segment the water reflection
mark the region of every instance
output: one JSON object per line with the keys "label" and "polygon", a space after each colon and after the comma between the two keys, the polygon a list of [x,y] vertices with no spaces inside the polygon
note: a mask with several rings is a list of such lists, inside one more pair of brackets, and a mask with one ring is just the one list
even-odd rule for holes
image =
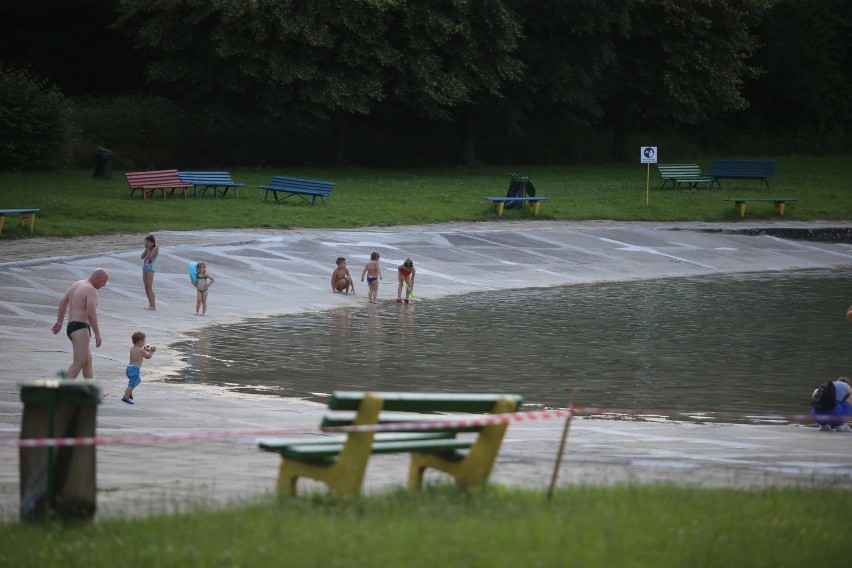
{"label": "water reflection", "polygon": [[344,389],[511,392],[523,394],[528,403],[550,407],[566,407],[573,387],[580,388],[580,405],[659,410],[798,413],[805,411],[810,391],[822,380],[850,373],[847,351],[852,327],[842,317],[852,298],[848,282],[852,272],[826,270],[654,280],[480,293],[402,305],[386,303],[259,320],[206,330],[198,341],[180,344],[188,369],[170,380],[229,385],[280,395],[324,400],[324,393]]}

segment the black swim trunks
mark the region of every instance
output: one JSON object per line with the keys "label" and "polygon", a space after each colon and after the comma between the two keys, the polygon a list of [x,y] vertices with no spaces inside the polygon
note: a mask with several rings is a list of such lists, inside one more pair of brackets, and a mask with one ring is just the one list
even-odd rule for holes
{"label": "black swim trunks", "polygon": [[89,334],[91,338],[91,328],[90,324],[83,322],[69,321],[66,328],[66,333],[70,340],[72,333],[76,331],[84,328],[89,330]]}

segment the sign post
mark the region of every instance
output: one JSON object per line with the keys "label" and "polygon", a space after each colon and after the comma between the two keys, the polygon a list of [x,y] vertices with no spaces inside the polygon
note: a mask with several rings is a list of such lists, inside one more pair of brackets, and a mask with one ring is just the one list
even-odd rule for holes
{"label": "sign post", "polygon": [[646,206],[649,205],[650,170],[650,164],[657,164],[657,147],[646,146],[640,148],[640,157],[641,163],[647,164],[646,181]]}

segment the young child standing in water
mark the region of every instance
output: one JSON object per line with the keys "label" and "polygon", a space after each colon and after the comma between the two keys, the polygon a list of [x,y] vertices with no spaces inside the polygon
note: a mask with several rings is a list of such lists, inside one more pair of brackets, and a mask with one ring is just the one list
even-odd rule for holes
{"label": "young child standing in water", "polygon": [[368,290],[368,299],[370,303],[377,303],[377,297],[379,285],[379,281],[382,279],[382,275],[379,261],[380,257],[379,252],[373,252],[369,260],[362,271],[361,280],[363,282],[366,274],[369,289]]}
{"label": "young child standing in water", "polygon": [[[414,280],[416,271],[412,260],[408,258],[398,268],[398,296],[397,303],[411,303],[411,299],[414,294],[413,288],[414,286]],[[406,289],[405,299],[402,298],[402,292],[404,285]]]}
{"label": "young child standing in water", "polygon": [[212,275],[207,272],[207,266],[205,262],[198,262],[196,269],[194,283],[197,290],[197,295],[195,315],[206,315],[208,290],[215,281]]}
{"label": "young child standing in water", "polygon": [[150,359],[156,351],[156,347],[145,345],[146,336],[143,332],[139,331],[132,334],[132,345],[129,356],[129,363],[126,368],[126,375],[128,379],[128,385],[121,400],[126,403],[130,404],[134,404],[133,397],[133,389],[141,383],[141,377],[140,375],[143,359]]}

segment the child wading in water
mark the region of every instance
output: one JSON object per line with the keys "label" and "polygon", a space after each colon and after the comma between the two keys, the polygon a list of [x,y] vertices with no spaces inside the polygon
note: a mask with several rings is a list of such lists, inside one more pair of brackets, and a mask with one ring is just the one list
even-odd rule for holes
{"label": "child wading in water", "polygon": [[373,252],[369,260],[362,271],[361,280],[363,282],[366,274],[369,289],[368,292],[368,299],[370,303],[377,303],[377,297],[379,285],[379,281],[382,279],[382,275],[379,260],[380,256],[378,252]]}
{"label": "child wading in water", "polygon": [[[414,294],[413,290],[415,273],[416,273],[413,262],[410,258],[405,260],[403,264],[398,267],[398,296],[397,303],[411,303],[411,299]],[[406,295],[405,299],[402,299],[402,290],[404,285],[406,289]]]}
{"label": "child wading in water", "polygon": [[215,280],[207,271],[207,267],[205,262],[199,262],[196,267],[194,283],[197,290],[197,298],[196,302],[195,315],[206,315],[208,290]]}
{"label": "child wading in water", "polygon": [[156,347],[145,345],[146,336],[143,332],[139,331],[132,334],[132,341],[133,345],[130,350],[129,359],[129,363],[126,368],[126,375],[128,379],[128,385],[121,400],[126,403],[133,404],[133,389],[141,383],[141,379],[140,372],[143,359],[150,359],[156,351]]}
{"label": "child wading in water", "polygon": [[336,267],[331,277],[331,285],[333,292],[340,292],[348,294],[350,290],[353,294],[355,293],[354,286],[350,273],[346,265],[346,260],[343,256],[336,259]]}

